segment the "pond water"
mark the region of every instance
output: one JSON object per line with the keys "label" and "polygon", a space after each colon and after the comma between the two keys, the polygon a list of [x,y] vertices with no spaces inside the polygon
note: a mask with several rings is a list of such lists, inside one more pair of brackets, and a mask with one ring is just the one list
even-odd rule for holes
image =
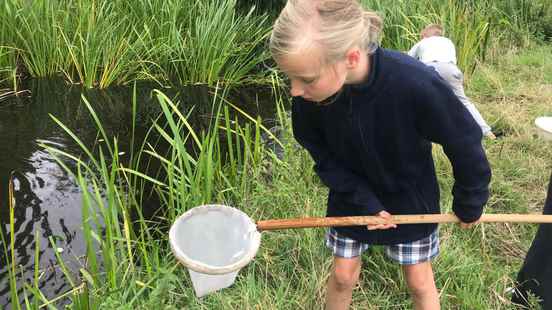
{"label": "pond water", "polygon": [[[80,98],[83,94],[93,106],[109,136],[117,136],[121,151],[128,151],[131,129],[132,87],[118,87],[106,91],[88,90],[75,86],[71,87],[59,80],[34,80],[23,86],[31,92],[23,98],[14,98],[0,102],[0,231],[7,239],[10,234],[8,195],[8,181],[12,176],[15,200],[14,219],[15,251],[7,250],[0,246],[0,309],[10,304],[10,292],[6,259],[14,255],[17,262],[19,286],[24,281],[32,281],[34,269],[35,233],[39,235],[39,263],[42,272],[40,287],[48,299],[57,296],[69,289],[55,257],[54,251],[58,251],[63,259],[71,264],[70,269],[78,268],[78,258],[85,254],[84,241],[81,232],[81,198],[80,191],[74,180],[69,176],[50,154],[41,148],[40,141],[45,141],[72,154],[80,154],[79,149],[49,115],[53,115],[74,131],[84,143],[90,146],[97,140],[97,131],[87,109]],[[187,105],[196,105],[190,121],[197,126],[208,123],[213,99],[209,89],[202,87],[189,87],[181,89],[162,90],[170,97]],[[274,102],[269,90],[249,89],[231,92],[229,98],[253,116],[260,115],[264,119],[274,118]],[[157,101],[151,94],[153,86],[147,84],[137,87],[137,137],[143,137],[152,120],[159,112]],[[152,213],[152,204],[144,203],[144,214]],[[49,238],[54,238],[55,246],[50,245]]]}

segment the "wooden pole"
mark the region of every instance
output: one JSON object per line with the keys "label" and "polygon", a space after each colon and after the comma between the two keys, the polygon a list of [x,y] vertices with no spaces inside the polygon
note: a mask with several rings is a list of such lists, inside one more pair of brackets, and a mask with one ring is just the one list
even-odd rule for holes
{"label": "wooden pole", "polygon": [[[376,216],[361,216],[339,217],[319,217],[283,219],[258,221],[256,224],[259,231],[276,230],[298,228],[327,227],[350,226],[356,226],[372,224],[384,224],[388,223],[399,224],[416,224],[439,223],[456,223],[461,222],[454,214],[425,214],[421,215],[397,215],[391,216],[391,220],[387,222],[381,218]],[[480,218],[479,222],[490,223],[499,222],[522,223],[552,223],[552,215],[532,214],[485,214]]]}

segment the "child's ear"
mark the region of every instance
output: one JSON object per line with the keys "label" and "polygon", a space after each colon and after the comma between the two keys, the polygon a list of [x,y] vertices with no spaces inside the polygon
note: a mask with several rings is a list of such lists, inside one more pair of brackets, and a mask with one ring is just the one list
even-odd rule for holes
{"label": "child's ear", "polygon": [[420,39],[424,39],[426,36],[426,31],[424,30],[423,29],[420,33]]}
{"label": "child's ear", "polygon": [[360,49],[358,48],[352,48],[348,50],[346,54],[346,63],[348,68],[353,68],[357,66],[360,61],[361,53]]}

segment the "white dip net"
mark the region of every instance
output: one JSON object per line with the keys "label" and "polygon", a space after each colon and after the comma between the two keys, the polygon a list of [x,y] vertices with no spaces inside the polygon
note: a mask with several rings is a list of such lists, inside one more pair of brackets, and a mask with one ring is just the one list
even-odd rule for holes
{"label": "white dip net", "polygon": [[237,275],[238,271],[253,259],[259,247],[261,234],[257,231],[255,223],[244,213],[237,209],[222,205],[205,205],[191,209],[176,219],[170,229],[169,236],[172,251],[180,262],[188,268],[196,296],[201,297],[207,294],[232,285]]}

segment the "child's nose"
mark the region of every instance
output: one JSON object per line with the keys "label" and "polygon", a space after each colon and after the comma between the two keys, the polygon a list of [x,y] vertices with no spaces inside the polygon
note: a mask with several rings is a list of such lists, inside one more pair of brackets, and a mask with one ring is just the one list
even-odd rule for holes
{"label": "child's nose", "polygon": [[303,88],[298,81],[292,80],[291,81],[291,88],[290,93],[292,97],[300,96],[304,95],[304,90]]}

